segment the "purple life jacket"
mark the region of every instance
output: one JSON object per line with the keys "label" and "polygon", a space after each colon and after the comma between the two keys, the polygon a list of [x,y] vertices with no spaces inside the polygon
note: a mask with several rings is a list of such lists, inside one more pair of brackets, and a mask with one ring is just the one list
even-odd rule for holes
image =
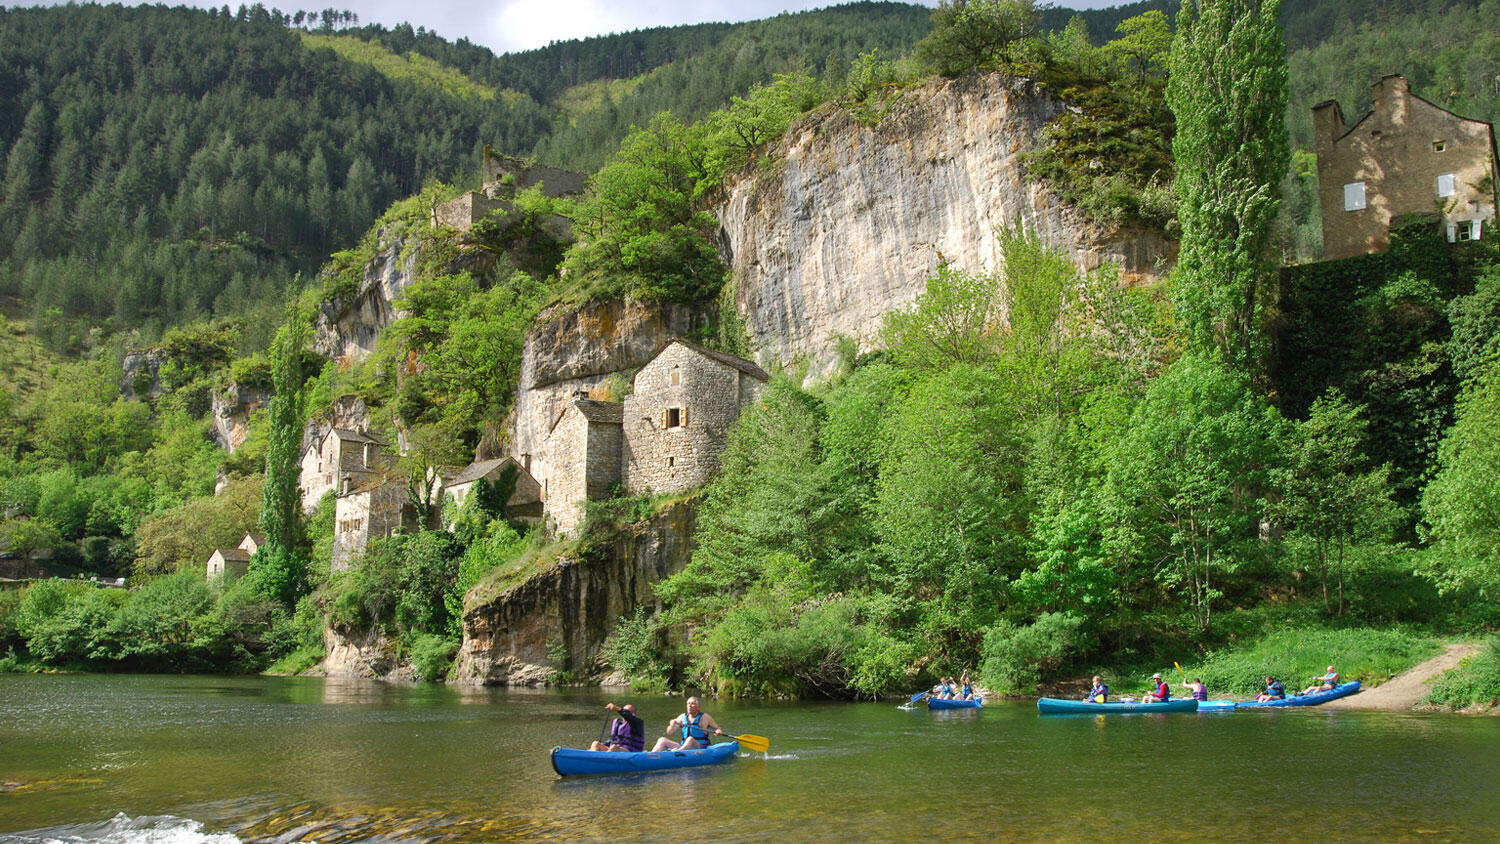
{"label": "purple life jacket", "polygon": [[613,721],[608,744],[623,747],[626,751],[639,752],[644,749],[644,735],[636,733],[631,729],[629,724],[625,719],[616,717]]}

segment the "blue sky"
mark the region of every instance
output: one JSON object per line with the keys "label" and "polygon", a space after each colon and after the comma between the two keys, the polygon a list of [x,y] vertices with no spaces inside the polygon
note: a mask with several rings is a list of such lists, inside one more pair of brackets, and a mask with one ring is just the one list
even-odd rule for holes
{"label": "blue sky", "polygon": [[[405,21],[432,30],[448,40],[465,38],[503,53],[542,47],[551,42],[651,27],[717,21],[743,21],[834,5],[827,0],[806,2],[791,0],[552,0],[491,0],[485,4],[459,0],[428,0],[414,3],[409,0],[317,0],[262,0],[266,6],[293,12],[300,7],[349,9],[359,15],[360,23],[379,23],[390,27]],[[1084,9],[1119,5],[1122,0],[1062,0],[1057,6]],[[245,0],[193,0],[187,4],[207,8],[226,4],[235,9]],[[0,2],[3,6],[40,5],[32,2]],[[176,5],[182,0],[167,0],[167,5]],[[933,7],[937,0],[922,0]]]}

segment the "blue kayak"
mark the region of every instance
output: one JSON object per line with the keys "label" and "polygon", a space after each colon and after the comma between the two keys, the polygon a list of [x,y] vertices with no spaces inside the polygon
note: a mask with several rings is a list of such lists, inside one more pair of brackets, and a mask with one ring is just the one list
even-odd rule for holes
{"label": "blue kayak", "polygon": [[1301,695],[1290,695],[1283,699],[1262,702],[1252,701],[1235,702],[1234,709],[1297,707],[1314,706],[1355,693],[1361,689],[1361,681],[1349,681],[1328,690]]}
{"label": "blue kayak", "polygon": [[724,741],[703,749],[662,751],[658,752],[613,752],[554,747],[551,752],[551,763],[560,776],[603,774],[636,773],[715,764],[734,758],[740,746],[736,741]]}
{"label": "blue kayak", "polygon": [[1047,714],[1107,714],[1193,712],[1198,709],[1199,702],[1191,698],[1173,700],[1157,703],[1127,702],[1114,702],[1102,703],[1063,699],[1040,698],[1037,703],[1039,712]]}
{"label": "blue kayak", "polygon": [[930,710],[947,709],[982,708],[982,698],[975,698],[966,700],[962,699],[951,699],[929,698],[927,702]]}

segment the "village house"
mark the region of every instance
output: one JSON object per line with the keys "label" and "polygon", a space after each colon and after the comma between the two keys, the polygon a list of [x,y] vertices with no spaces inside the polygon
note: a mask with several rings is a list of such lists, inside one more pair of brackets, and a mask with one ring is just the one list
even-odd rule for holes
{"label": "village house", "polygon": [[324,435],[309,446],[302,455],[299,484],[303,509],[310,514],[326,492],[363,485],[381,472],[387,463],[382,452],[384,444],[363,432],[340,428],[330,428]]}
{"label": "village house", "polygon": [[679,339],[667,343],[632,379],[632,392],[619,404],[579,397],[560,412],[538,454],[535,467],[546,516],[560,534],[575,530],[584,520],[587,501],[607,499],[621,492],[628,495],[677,493],[701,486],[716,474],[730,429],[744,406],[755,401],[769,376],[754,363]]}
{"label": "village house", "polygon": [[388,538],[402,531],[415,531],[418,527],[418,519],[406,485],[383,474],[371,477],[361,484],[349,482],[335,496],[335,528],[330,565],[331,571],[348,570],[373,540]]}
{"label": "village house", "polygon": [[481,480],[493,484],[511,469],[515,471],[515,486],[505,505],[507,517],[528,520],[536,520],[542,516],[541,486],[523,465],[510,457],[473,462],[444,483],[444,491],[453,497],[455,505],[461,507],[476,483]]}
{"label": "village house", "polygon": [[247,533],[237,548],[218,548],[213,551],[206,564],[206,578],[211,581],[219,580],[225,582],[244,576],[248,570],[249,561],[265,542],[265,534]]}
{"label": "village house", "polygon": [[1491,123],[1464,118],[1411,93],[1407,79],[1393,74],[1374,84],[1374,109],[1346,131],[1343,114],[1337,102],[1330,99],[1313,107],[1325,260],[1381,251],[1387,247],[1389,226],[1406,215],[1436,217],[1451,242],[1492,238],[1496,215],[1496,146]]}

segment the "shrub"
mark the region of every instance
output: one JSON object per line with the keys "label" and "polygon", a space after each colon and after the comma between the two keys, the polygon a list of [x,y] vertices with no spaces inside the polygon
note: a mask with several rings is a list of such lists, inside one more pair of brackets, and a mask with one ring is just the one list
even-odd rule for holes
{"label": "shrub", "polygon": [[424,681],[435,682],[446,676],[459,647],[459,643],[441,635],[417,632],[410,635],[407,640],[409,659],[418,676]]}
{"label": "shrub", "polygon": [[1458,667],[1444,674],[1433,683],[1432,690],[1427,700],[1431,703],[1456,708],[1478,705],[1493,707],[1500,703],[1500,638],[1491,638],[1478,653],[1461,661]]}
{"label": "shrub", "polygon": [[657,617],[642,605],[633,615],[621,618],[602,648],[603,654],[609,664],[630,679],[633,690],[643,692],[659,692],[667,689],[673,672],[672,655],[668,647],[665,628]]}
{"label": "shrub", "polygon": [[983,645],[980,676],[993,691],[1000,694],[1032,694],[1043,673],[1053,671],[1082,644],[1081,629],[1084,619],[1071,613],[1044,613],[1030,626],[1022,627],[1007,621],[998,622],[987,630]]}

